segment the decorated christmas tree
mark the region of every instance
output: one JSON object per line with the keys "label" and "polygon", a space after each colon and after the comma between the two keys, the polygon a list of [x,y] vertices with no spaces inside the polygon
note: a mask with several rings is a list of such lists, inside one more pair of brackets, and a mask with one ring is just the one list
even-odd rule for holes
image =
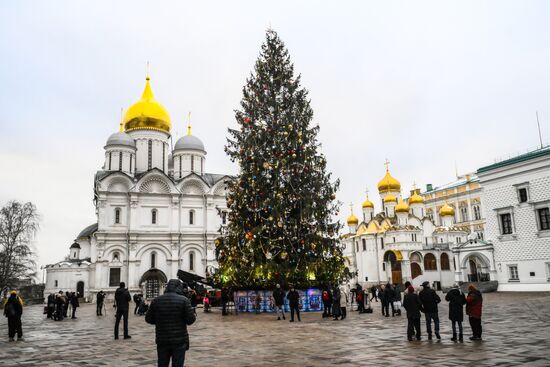
{"label": "decorated christmas tree", "polygon": [[232,161],[239,163],[240,172],[228,185],[227,205],[230,210],[227,226],[222,229],[222,235],[216,242],[216,251],[219,268],[215,278],[218,284],[243,288],[268,288],[277,283],[286,284],[291,283],[298,287],[305,287],[341,281],[346,275],[344,260],[338,238],[340,224],[332,220],[338,209],[335,193],[339,185],[339,181],[332,182],[330,173],[326,173],[326,160],[320,152],[317,136],[320,127],[312,125],[313,112],[305,89],[300,86],[300,77],[294,75],[294,68],[284,44],[273,30],[268,31],[255,67],[244,88],[240,109],[235,112],[239,129],[229,129],[230,136],[226,150]]}

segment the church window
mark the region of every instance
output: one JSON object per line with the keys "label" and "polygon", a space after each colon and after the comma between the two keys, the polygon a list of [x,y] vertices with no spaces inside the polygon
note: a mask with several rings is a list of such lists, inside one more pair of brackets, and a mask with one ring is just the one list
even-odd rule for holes
{"label": "church window", "polygon": [[119,152],[119,163],[118,170],[121,171],[122,169],[122,165],[123,153],[121,152]]}
{"label": "church window", "polygon": [[132,173],[133,165],[133,154],[130,154],[130,161],[129,168],[129,172]]}
{"label": "church window", "polygon": [[410,260],[411,262],[415,262],[419,263],[421,262],[421,258],[419,254],[417,253],[413,253],[412,255],[411,253]]}
{"label": "church window", "polygon": [[120,216],[121,210],[120,208],[116,208],[115,211],[115,224],[120,224]]}
{"label": "church window", "polygon": [[156,266],[156,252],[152,252],[151,255],[151,268],[155,268]]}
{"label": "church window", "polygon": [[189,225],[193,225],[194,223],[195,212],[194,210],[190,210],[189,213]]}
{"label": "church window", "polygon": [[446,253],[442,253],[441,256],[441,270],[450,270],[450,266],[449,257]]}
{"label": "church window", "polygon": [[512,234],[512,222],[511,215],[510,213],[500,214],[501,230],[501,234],[505,235],[506,234]]}
{"label": "church window", "polygon": [[424,260],[424,267],[426,271],[436,271],[437,269],[437,264],[435,256],[431,253],[429,253],[425,255]]}
{"label": "church window", "polygon": [[384,239],[382,238],[380,239],[381,245],[381,249],[384,249]]}
{"label": "church window", "polygon": [[114,252],[113,255],[113,262],[119,261],[119,254],[118,252]]}
{"label": "church window", "polygon": [[165,169],[165,154],[166,150],[163,142],[163,153],[162,168],[164,172]]}
{"label": "church window", "polygon": [[182,156],[180,156],[179,159],[179,176],[181,179],[182,175]]}
{"label": "church window", "polygon": [[509,281],[519,281],[519,276],[518,269],[517,265],[508,265],[509,277]]}
{"label": "church window", "polygon": [[189,269],[190,271],[194,271],[194,264],[195,256],[194,252],[190,252],[189,255]]}
{"label": "church window", "polygon": [[397,242],[396,241],[396,238],[394,236],[393,238],[393,243]]}
{"label": "church window", "polygon": [[473,206],[474,216],[474,220],[480,220],[481,218],[480,208],[479,205],[475,205]]}
{"label": "church window", "polygon": [[157,224],[157,210],[155,209],[154,208],[151,212],[151,223],[153,224]]}
{"label": "church window", "polygon": [[191,155],[191,170],[193,173],[194,169],[194,157],[195,156]]}
{"label": "church window", "polygon": [[464,222],[468,221],[469,220],[468,215],[467,207],[465,206],[461,206],[460,209],[461,217],[461,221]]}
{"label": "church window", "polygon": [[365,240],[363,237],[362,242],[363,251],[366,251],[366,238]]}
{"label": "church window", "polygon": [[518,189],[518,195],[519,201],[520,203],[524,203],[528,201],[528,197],[527,188],[523,187]]}
{"label": "church window", "polygon": [[58,280],[55,280],[54,282],[55,284],[56,289],[58,286]]}
{"label": "church window", "polygon": [[148,143],[148,169],[150,170],[152,167],[152,140],[149,140]]}
{"label": "church window", "polygon": [[112,164],[112,152],[109,152],[108,166],[108,170],[111,170]]}
{"label": "church window", "polygon": [[109,285],[110,287],[114,287],[119,286],[120,282],[120,277],[121,269],[119,268],[110,268],[109,281]]}
{"label": "church window", "polygon": [[359,252],[359,245],[358,241],[355,241],[355,244],[356,252]]}
{"label": "church window", "polygon": [[549,230],[550,228],[550,209],[548,208],[542,208],[537,210],[539,219],[539,226],[540,230]]}
{"label": "church window", "polygon": [[370,214],[370,218],[372,221],[373,217],[373,212],[371,212]]}
{"label": "church window", "polygon": [[382,270],[385,271],[386,269],[386,265],[384,261],[382,264]]}

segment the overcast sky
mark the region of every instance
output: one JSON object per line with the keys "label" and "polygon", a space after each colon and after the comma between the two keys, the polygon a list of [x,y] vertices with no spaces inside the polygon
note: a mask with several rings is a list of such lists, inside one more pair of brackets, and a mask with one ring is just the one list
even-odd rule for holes
{"label": "overcast sky", "polygon": [[58,261],[68,253],[68,247],[81,229],[94,222],[93,175],[102,165],[106,138],[118,129],[121,107],[127,108],[138,99],[144,86],[145,63],[149,60],[153,92],[171,114],[174,137],[183,135],[187,111],[192,111],[193,133],[202,139],[208,152],[206,168],[211,173],[234,173],[236,169],[223,152],[228,126],[234,126],[233,110],[238,107],[242,88],[256,59],[269,25],[282,37],[310,95],[329,169],[341,180],[342,220],[347,214],[352,200],[358,213],[367,186],[371,191],[371,199],[377,199],[376,184],[384,174],[384,160],[390,159],[390,170],[407,191],[415,180],[420,186],[445,184],[455,179],[455,163],[459,173],[469,172],[498,158],[533,148],[539,143],[535,113],[538,109],[544,142],[550,141],[550,3],[542,1],[473,1],[374,2],[360,1],[222,1],[164,2],[116,1],[4,1],[0,14],[0,205],[12,199],[35,202],[42,216],[41,229],[36,241],[40,265]]}

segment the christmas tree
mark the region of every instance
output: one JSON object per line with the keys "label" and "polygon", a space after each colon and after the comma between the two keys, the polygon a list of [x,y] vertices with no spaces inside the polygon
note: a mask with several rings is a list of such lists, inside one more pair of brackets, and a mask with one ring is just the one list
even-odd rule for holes
{"label": "christmas tree", "polygon": [[320,127],[311,125],[313,112],[305,89],[300,86],[300,76],[294,77],[294,68],[284,44],[273,30],[269,30],[254,69],[243,90],[243,97],[240,110],[235,111],[239,129],[229,129],[230,136],[225,150],[232,160],[240,165],[240,172],[228,185],[227,205],[230,210],[228,225],[222,229],[222,235],[216,242],[216,253],[219,265],[216,280],[218,284],[243,288],[268,288],[278,283],[285,284],[291,283],[298,287],[305,287],[342,281],[345,276],[344,260],[338,238],[340,224],[332,220],[338,209],[335,193],[339,185],[338,180],[331,182],[331,174],[326,172],[326,160],[320,152],[317,136]]}

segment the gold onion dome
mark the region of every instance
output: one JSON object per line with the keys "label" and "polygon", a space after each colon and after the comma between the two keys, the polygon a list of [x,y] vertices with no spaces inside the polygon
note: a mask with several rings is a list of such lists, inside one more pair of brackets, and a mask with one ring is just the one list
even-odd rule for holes
{"label": "gold onion dome", "polygon": [[357,225],[359,222],[358,218],[352,212],[348,218],[347,219],[347,224],[350,225]]}
{"label": "gold onion dome", "polygon": [[362,207],[363,209],[368,208],[374,208],[374,206],[373,202],[371,202],[368,198],[368,196],[364,202],[363,201]]}
{"label": "gold onion dome", "polygon": [[424,201],[423,197],[415,192],[414,192],[412,196],[410,197],[408,201],[409,205],[416,204],[423,204],[424,202]]}
{"label": "gold onion dome", "polygon": [[401,190],[401,186],[399,181],[390,175],[389,170],[386,170],[386,173],[384,177],[379,182],[377,186],[378,189],[380,193],[385,192],[398,192]]}
{"label": "gold onion dome", "polygon": [[401,198],[395,209],[395,212],[398,213],[408,213],[409,211],[409,205],[402,200],[404,199]]}
{"label": "gold onion dome", "polygon": [[442,206],[439,212],[440,216],[454,216],[455,212],[454,208],[445,203],[444,206]]}
{"label": "gold onion dome", "polygon": [[154,97],[150,84],[150,79],[147,75],[145,88],[139,101],[132,105],[126,112],[123,119],[124,129],[126,131],[139,130],[155,130],[169,133],[171,128],[171,122],[169,114],[166,110]]}
{"label": "gold onion dome", "polygon": [[393,195],[388,193],[384,198],[384,203],[388,203],[392,202],[396,203],[397,201],[396,197]]}

